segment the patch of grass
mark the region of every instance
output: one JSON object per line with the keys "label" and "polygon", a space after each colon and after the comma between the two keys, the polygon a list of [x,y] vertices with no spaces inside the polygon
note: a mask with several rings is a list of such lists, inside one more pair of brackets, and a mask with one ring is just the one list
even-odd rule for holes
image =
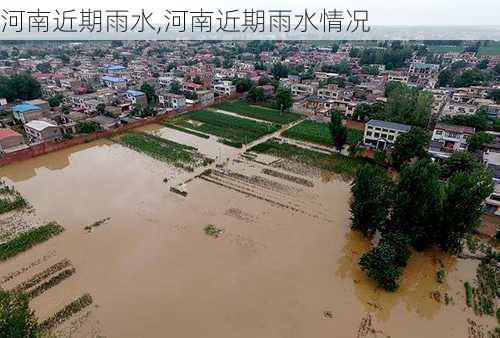
{"label": "patch of grass", "polygon": [[80,297],[64,307],[64,308],[43,322],[40,326],[41,332],[46,332],[54,327],[59,324],[63,322],[73,315],[77,313],[86,307],[92,304],[93,300],[90,294],[85,294]]}
{"label": "patch of grass", "polygon": [[[331,147],[333,145],[333,141],[328,123],[317,122],[309,120],[305,120],[282,133],[282,136],[293,139],[309,142]],[[356,144],[363,139],[363,133],[360,131],[351,129],[347,129],[347,139],[346,143],[350,145]]]}
{"label": "patch of grass", "polygon": [[130,132],[118,136],[114,139],[118,142],[130,148],[143,153],[157,159],[171,164],[177,167],[190,171],[192,171],[195,166],[206,165],[212,161],[199,153],[198,153],[196,148],[181,144],[149,134],[136,132]]}
{"label": "patch of grass", "polygon": [[473,294],[472,287],[471,287],[469,282],[465,282],[464,285],[465,289],[466,301],[467,306],[470,307],[472,306],[472,302]]}
{"label": "patch of grass", "polygon": [[27,206],[27,201],[23,198],[19,192],[12,187],[8,186],[0,179],[0,214],[4,213]]}
{"label": "patch of grass", "polygon": [[40,295],[48,290],[53,287],[59,284],[66,279],[70,277],[76,272],[76,268],[70,268],[65,270],[64,270],[52,277],[48,280],[44,282],[29,292],[28,291],[28,296],[31,300],[32,299]]}
{"label": "patch of grass", "polygon": [[276,131],[280,125],[270,123],[260,122],[208,110],[199,110],[184,114],[168,119],[168,123],[185,128],[193,129],[197,131],[213,135],[232,142],[244,144],[251,142],[269,133]]}
{"label": "patch of grass", "polygon": [[214,108],[234,113],[240,115],[249,117],[278,124],[287,124],[297,120],[301,118],[300,114],[289,112],[280,112],[279,110],[263,107],[251,105],[249,103],[242,101],[228,101],[212,106]]}
{"label": "patch of grass", "polygon": [[249,150],[254,152],[264,153],[304,163],[311,166],[330,171],[349,177],[353,177],[359,168],[366,164],[376,165],[372,160],[364,158],[355,158],[349,157],[339,154],[326,154],[303,148],[290,144],[276,142],[275,140],[270,140],[253,147]]}
{"label": "patch of grass", "polygon": [[54,222],[52,222],[37,228],[29,230],[18,235],[14,238],[6,243],[0,244],[0,261],[4,261],[22,252],[27,250],[36,245],[48,240],[52,237],[57,235],[63,232],[64,228],[60,225]]}
{"label": "patch of grass", "polygon": [[209,236],[217,238],[222,234],[224,230],[222,228],[218,228],[214,225],[210,224],[204,228],[205,233]]}

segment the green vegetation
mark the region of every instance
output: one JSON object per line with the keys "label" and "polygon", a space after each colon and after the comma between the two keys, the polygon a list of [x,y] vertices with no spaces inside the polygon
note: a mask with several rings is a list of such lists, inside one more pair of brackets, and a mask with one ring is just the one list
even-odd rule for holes
{"label": "green vegetation", "polygon": [[367,275],[378,283],[378,285],[388,291],[394,291],[399,287],[398,280],[402,272],[402,267],[405,267],[410,256],[409,243],[409,239],[405,236],[399,233],[385,233],[376,247],[362,256],[359,263],[362,270],[367,272]]}
{"label": "green vegetation", "polygon": [[274,140],[270,140],[253,147],[249,150],[254,152],[264,153],[296,161],[322,169],[335,172],[348,177],[353,177],[359,168],[366,164],[376,165],[371,160],[364,158],[353,158],[338,154],[328,154],[306,149],[290,144],[280,143]]}
{"label": "green vegetation", "polygon": [[[305,120],[282,133],[282,136],[303,141],[310,142],[327,146],[331,146],[333,142],[331,132],[328,124],[309,120]],[[347,144],[352,145],[356,144],[363,139],[363,133],[357,130],[347,129]]]}
{"label": "green vegetation", "polygon": [[425,158],[429,155],[427,151],[429,147],[431,138],[430,134],[425,129],[418,127],[413,127],[410,131],[399,136],[396,140],[393,151],[391,154],[392,165],[399,169],[403,164],[408,162],[415,158]]}
{"label": "green vegetation", "polygon": [[63,322],[70,317],[93,303],[92,297],[88,294],[84,294],[84,295],[75,300],[69,304],[52,316],[43,322],[40,326],[42,332],[46,332],[53,328],[56,325]]}
{"label": "green vegetation", "polygon": [[92,121],[81,121],[83,122],[78,122],[75,127],[78,133],[88,134],[96,132],[102,130],[101,126],[96,122]]}
{"label": "green vegetation", "polygon": [[253,141],[267,134],[275,131],[280,127],[276,124],[259,122],[222,113],[206,110],[199,110],[174,117],[168,120],[168,123],[178,126],[217,136],[230,142],[230,144],[245,144]]}
{"label": "green vegetation", "polygon": [[277,110],[263,107],[255,106],[249,104],[243,101],[227,101],[216,105],[212,107],[218,109],[219,109],[235,113],[239,115],[245,116],[278,124],[287,124],[297,120],[302,116],[296,113],[286,112],[281,112]]}
{"label": "green vegetation", "polygon": [[209,236],[217,238],[222,234],[224,230],[222,228],[218,228],[214,225],[210,224],[204,228],[205,233]]}
{"label": "green vegetation", "polygon": [[19,292],[7,292],[1,289],[0,290],[0,332],[2,337],[9,338],[35,338],[40,337],[40,332],[38,323],[34,313],[29,307],[29,299],[26,294]]}
{"label": "green vegetation", "polygon": [[32,299],[40,295],[48,290],[53,287],[59,284],[66,279],[70,277],[76,272],[76,268],[70,268],[60,272],[46,281],[42,283],[30,291],[28,292],[28,296],[31,300]]}
{"label": "green vegetation", "polygon": [[[473,163],[462,157],[454,159],[451,167],[442,166],[427,159],[421,159],[411,165],[404,165],[396,182],[389,180],[380,173],[374,173],[367,169],[360,170],[357,174],[352,187],[352,196],[351,207],[353,228],[367,234],[372,234],[378,231],[385,233],[399,233],[408,238],[410,244],[418,250],[437,245],[445,251],[454,254],[461,251],[467,235],[474,232],[479,225],[484,201],[493,191],[490,171],[480,165]],[[398,276],[395,269],[387,271],[393,277]],[[377,280],[382,277],[370,275]],[[388,284],[390,289],[394,285]],[[361,267],[366,270],[366,266]]]}
{"label": "green vegetation", "polygon": [[441,270],[437,271],[436,275],[436,279],[438,283],[444,283],[445,279],[445,277],[446,275],[444,270]]}
{"label": "green vegetation", "polygon": [[6,98],[10,102],[11,102],[17,99],[24,100],[30,100],[38,98],[41,96],[41,88],[40,84],[31,74],[27,73],[22,73],[9,76],[0,76],[0,98]]}
{"label": "green vegetation", "polygon": [[468,307],[471,307],[472,305],[473,292],[469,282],[465,282],[464,284],[466,297],[466,303]]}
{"label": "green vegetation", "polygon": [[195,166],[206,165],[211,161],[199,153],[198,153],[196,148],[191,147],[152,135],[144,133],[134,132],[130,132],[120,135],[114,139],[118,141],[118,142],[130,148],[148,155],[154,158],[171,164],[177,167],[190,171],[192,171]]}
{"label": "green vegetation", "polygon": [[63,232],[64,228],[60,225],[54,222],[52,222],[45,225],[29,230],[18,235],[13,239],[0,245],[0,261],[4,261],[22,252],[27,250],[36,245],[48,240],[52,237],[57,235]]}
{"label": "green vegetation", "polygon": [[12,187],[8,186],[0,179],[0,214],[1,214],[20,208],[27,206],[27,201],[23,198],[19,192]]}

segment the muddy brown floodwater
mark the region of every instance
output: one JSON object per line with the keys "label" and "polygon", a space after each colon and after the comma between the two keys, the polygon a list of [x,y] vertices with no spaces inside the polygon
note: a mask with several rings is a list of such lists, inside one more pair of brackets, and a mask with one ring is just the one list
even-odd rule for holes
{"label": "muddy brown floodwater", "polygon": [[[94,304],[61,328],[57,334],[78,337],[100,336],[113,337],[161,337],[180,338],[207,337],[271,338],[316,337],[467,337],[467,319],[472,318],[478,323],[493,326],[492,318],[475,318],[465,304],[463,282],[472,279],[477,263],[448,257],[436,252],[417,253],[412,256],[398,292],[391,294],[378,290],[357,266],[359,256],[370,247],[370,243],[349,229],[349,184],[341,180],[305,177],[315,183],[311,187],[263,174],[264,166],[246,160],[232,161],[225,170],[189,182],[187,198],[170,192],[162,177],[183,174],[172,167],[109,141],[98,141],[1,168],[0,175],[20,191],[36,210],[39,217],[58,222],[67,228],[63,234],[16,257],[0,264],[0,277],[29,266],[28,270],[1,286],[11,288],[58,261],[68,259],[77,271],[73,276],[34,299],[31,304],[40,320],[46,319],[72,300],[87,292],[93,296]],[[208,223],[225,230],[219,238],[208,237],[203,230]],[[437,290],[454,298],[450,305],[438,302],[429,295]],[[85,226],[108,217],[112,219],[90,232],[84,231]],[[436,283],[436,270],[446,270],[446,281],[442,284]],[[219,151],[218,145],[199,151]],[[166,132],[152,128],[158,136]],[[177,132],[168,130],[175,137],[181,137]]]}

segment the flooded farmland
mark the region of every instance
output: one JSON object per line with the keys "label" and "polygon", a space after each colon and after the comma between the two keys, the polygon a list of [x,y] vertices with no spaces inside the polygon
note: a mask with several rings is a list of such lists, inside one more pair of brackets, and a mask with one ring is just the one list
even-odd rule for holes
{"label": "flooded farmland", "polygon": [[[212,167],[209,173],[188,173],[111,141],[98,141],[0,168],[0,175],[26,198],[36,212],[36,218],[57,222],[67,228],[64,233],[0,264],[0,280],[2,288],[11,289],[60,261],[68,260],[76,272],[69,278],[32,300],[31,304],[41,321],[48,318],[74,299],[85,293],[92,295],[94,303],[56,328],[55,335],[77,337],[239,337],[243,338],[268,337],[471,337],[470,322],[492,328],[497,320],[493,317],[476,317],[465,303],[464,282],[473,278],[478,262],[449,257],[437,252],[414,253],[404,274],[399,291],[391,294],[378,289],[358,267],[359,257],[372,245],[359,234],[350,231],[349,182],[315,170],[310,175],[287,171],[283,163],[263,164],[240,156],[242,150],[224,146],[212,139],[197,138],[172,129],[152,125],[143,131],[196,147],[204,155],[231,159],[223,168]],[[218,238],[207,236],[203,230],[210,223],[224,230]],[[184,181],[188,195],[184,197],[169,190],[172,185]],[[448,277],[442,285],[436,282],[436,272],[443,269]],[[84,227],[107,218],[107,222],[86,232]],[[448,304],[432,296],[436,293],[450,297]]]}

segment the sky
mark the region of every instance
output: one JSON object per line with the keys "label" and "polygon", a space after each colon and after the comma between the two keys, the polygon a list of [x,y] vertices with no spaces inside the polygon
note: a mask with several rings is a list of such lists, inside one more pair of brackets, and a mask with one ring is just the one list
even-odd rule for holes
{"label": "sky", "polygon": [[134,0],[88,0],[80,2],[70,2],[66,0],[46,0],[42,2],[38,0],[26,0],[18,2],[3,1],[0,9],[11,10],[31,10],[39,8],[43,10],[55,10],[82,9],[80,8],[106,10],[127,9],[134,11],[144,8],[161,16],[166,9],[184,10],[193,11],[202,8],[207,10],[256,9],[290,9],[294,11],[303,11],[306,7],[309,11],[324,9],[354,10],[360,9],[369,11],[369,20],[371,24],[380,25],[500,25],[500,0],[357,0],[336,0],[332,1],[318,0],[299,1],[293,0],[253,0],[249,2],[245,1],[213,0],[186,0],[182,1]]}

